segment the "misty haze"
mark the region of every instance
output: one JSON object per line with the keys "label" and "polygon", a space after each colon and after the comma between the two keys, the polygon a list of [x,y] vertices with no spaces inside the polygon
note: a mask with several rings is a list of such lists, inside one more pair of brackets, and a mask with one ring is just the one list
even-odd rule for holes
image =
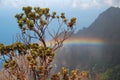
{"label": "misty haze", "polygon": [[[106,71],[106,70],[120,65],[120,8],[111,7],[99,15],[95,21],[87,28],[84,28],[80,30],[75,34],[74,34],[72,38],[81,39],[81,38],[86,40],[86,37],[89,41],[89,37],[90,38],[94,40],[96,38],[104,41],[100,43],[93,43],[93,45],[85,44],[86,43],[82,44],[80,42],[76,45],[74,45],[74,40],[70,46],[65,46],[59,50],[58,51],[55,59],[56,68],[55,70],[57,71],[63,66],[70,68],[71,70],[76,68],[77,69],[83,70],[87,70],[91,72],[91,74],[95,72],[98,73],[102,73]],[[117,79],[108,79],[111,80],[119,80]],[[120,66],[119,69],[120,71]],[[118,72],[120,72],[119,70]]]}
{"label": "misty haze", "polygon": [[17,1],[11,0],[10,2],[6,0],[0,0],[0,40],[0,80],[120,80],[120,0],[35,0],[31,1],[27,0],[15,0]]}

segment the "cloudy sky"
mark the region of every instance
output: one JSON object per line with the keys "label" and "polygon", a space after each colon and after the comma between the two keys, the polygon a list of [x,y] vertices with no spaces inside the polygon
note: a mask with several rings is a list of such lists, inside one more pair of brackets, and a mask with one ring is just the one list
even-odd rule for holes
{"label": "cloudy sky", "polygon": [[112,6],[116,7],[120,7],[120,0],[0,0],[0,42],[5,43],[3,44],[8,44],[12,43],[13,39],[11,38],[16,35],[19,31],[17,26],[16,19],[15,20],[14,15],[21,12],[22,10],[20,9],[24,6],[33,6],[48,7],[52,10],[50,11],[57,11],[58,13],[65,12],[67,17],[69,18],[71,17],[75,17],[73,16],[77,17],[77,22],[76,27],[77,25],[78,29],[82,29],[84,27],[89,27],[89,26],[97,17],[97,16],[108,8]]}
{"label": "cloudy sky", "polygon": [[23,6],[30,5],[34,6],[49,7],[66,8],[64,7],[69,8],[67,7],[72,8],[87,9],[98,8],[108,6],[115,6],[120,7],[120,0],[0,0],[0,7],[10,7],[17,8]]}

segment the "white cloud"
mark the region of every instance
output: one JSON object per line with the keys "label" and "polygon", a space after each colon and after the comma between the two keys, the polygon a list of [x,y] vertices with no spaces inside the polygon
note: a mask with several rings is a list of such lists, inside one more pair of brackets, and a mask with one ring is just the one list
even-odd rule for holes
{"label": "white cloud", "polygon": [[116,7],[120,7],[120,0],[113,0],[113,4],[112,5]]}
{"label": "white cloud", "polygon": [[87,9],[99,7],[99,3],[95,0],[73,0],[73,5],[72,3],[73,8],[76,8]]}
{"label": "white cloud", "polygon": [[73,0],[72,7],[75,8],[88,9],[98,8],[108,6],[106,7],[112,6],[116,7],[120,7],[120,0]]}
{"label": "white cloud", "polygon": [[34,6],[49,7],[64,8],[69,8],[67,7],[73,8],[88,9],[99,8],[103,6],[115,6],[115,7],[119,6],[120,8],[120,0],[0,0],[0,7],[11,7],[16,8],[29,5]]}
{"label": "white cloud", "polygon": [[105,6],[109,6],[120,7],[120,0],[100,0],[99,3],[100,1],[101,5]]}
{"label": "white cloud", "polygon": [[103,2],[109,5],[112,5],[113,1],[114,0],[106,0]]}
{"label": "white cloud", "polygon": [[11,7],[16,8],[24,6],[29,6],[27,5],[34,6],[47,7],[56,7],[61,8],[69,6],[68,7],[71,5],[71,0],[8,0],[10,1],[6,0],[1,0],[0,3],[0,7]]}
{"label": "white cloud", "polygon": [[76,8],[77,7],[77,3],[76,0],[74,0],[72,4],[72,7]]}

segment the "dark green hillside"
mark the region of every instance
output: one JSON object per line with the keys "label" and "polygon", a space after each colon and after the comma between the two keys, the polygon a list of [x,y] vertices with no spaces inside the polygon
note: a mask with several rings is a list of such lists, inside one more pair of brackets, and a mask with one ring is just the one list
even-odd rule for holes
{"label": "dark green hillside", "polygon": [[[76,39],[77,38],[98,38],[105,41],[104,45],[102,46],[83,46],[79,45],[75,46],[76,45],[71,45],[70,47],[66,47],[62,49],[61,48],[60,54],[61,52],[65,55],[62,56],[61,54],[57,56],[57,59],[60,59],[55,61],[60,64],[58,64],[58,68],[59,70],[60,66],[64,66],[68,67],[72,69],[75,68],[79,68],[85,70],[90,70],[92,72],[103,72],[107,70],[109,68],[111,68],[120,64],[120,8],[111,7],[99,15],[97,19],[87,28],[82,29],[84,30],[80,30],[74,35]],[[59,63],[63,62],[62,63],[62,64]]]}

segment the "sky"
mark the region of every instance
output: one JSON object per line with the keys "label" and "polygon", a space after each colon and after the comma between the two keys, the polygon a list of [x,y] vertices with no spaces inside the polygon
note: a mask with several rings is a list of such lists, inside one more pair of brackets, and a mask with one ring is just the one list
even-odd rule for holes
{"label": "sky", "polygon": [[0,0],[0,43],[9,44],[13,43],[16,36],[20,31],[19,30],[16,19],[14,17],[15,14],[22,12],[22,7],[25,6],[33,6],[46,7],[50,8],[51,11],[56,11],[58,13],[65,12],[65,13],[68,18],[75,17],[73,16],[77,17],[77,23],[76,25],[78,30],[83,28],[84,27],[89,27],[92,23],[97,17],[97,16],[108,8],[112,6],[116,7],[120,7],[120,0]]}

